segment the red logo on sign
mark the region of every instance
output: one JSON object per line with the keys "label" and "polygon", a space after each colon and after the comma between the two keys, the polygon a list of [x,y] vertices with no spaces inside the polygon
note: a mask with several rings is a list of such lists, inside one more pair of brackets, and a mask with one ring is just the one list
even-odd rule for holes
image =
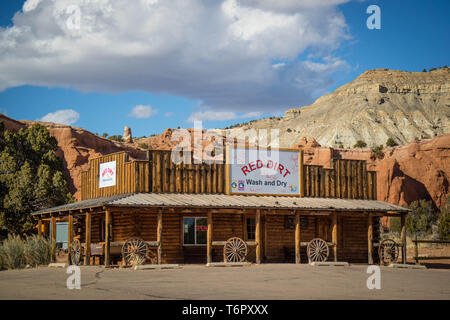
{"label": "red logo on sign", "polygon": [[103,170],[102,173],[102,177],[104,177],[107,173],[109,176],[113,176],[114,175],[114,171],[110,168],[107,168]]}

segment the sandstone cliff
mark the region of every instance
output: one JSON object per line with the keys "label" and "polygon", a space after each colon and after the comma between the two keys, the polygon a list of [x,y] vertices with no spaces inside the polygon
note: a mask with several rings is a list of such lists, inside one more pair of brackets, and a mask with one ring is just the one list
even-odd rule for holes
{"label": "sandstone cliff", "polygon": [[399,144],[409,143],[415,139],[432,138],[441,134],[450,133],[450,68],[443,68],[428,72],[410,72],[381,69],[367,71],[354,80],[338,88],[333,92],[319,98],[311,105],[286,111],[284,117],[278,118],[270,118],[253,121],[238,128],[247,129],[261,129],[278,128],[280,132],[280,147],[288,147],[305,136],[313,137],[322,145],[333,147],[352,147],[357,140],[364,140],[369,146],[384,145],[388,138],[392,138]]}
{"label": "sandstone cliff", "polygon": [[377,171],[377,199],[399,205],[406,205],[416,200],[421,199],[431,200],[436,207],[440,207],[445,203],[445,199],[450,195],[450,133],[433,138],[415,141],[403,146],[392,147],[383,149],[380,158],[376,157],[370,149],[342,149],[319,146],[314,139],[302,139],[299,143],[292,146],[292,148],[300,148],[304,150],[306,164],[321,165],[328,168],[331,164],[330,158],[367,160],[368,164],[368,169]]}
{"label": "sandstone cliff", "polygon": [[125,151],[129,152],[131,158],[138,159],[144,159],[146,155],[145,151],[130,145],[113,141],[96,135],[84,129],[59,124],[33,121],[17,121],[0,114],[0,120],[4,123],[7,130],[15,131],[37,123],[47,127],[51,135],[57,139],[59,148],[57,155],[63,159],[65,168],[64,173],[68,181],[69,189],[79,201],[81,197],[81,172],[87,170],[89,166],[88,162],[90,158],[96,157],[116,152]]}

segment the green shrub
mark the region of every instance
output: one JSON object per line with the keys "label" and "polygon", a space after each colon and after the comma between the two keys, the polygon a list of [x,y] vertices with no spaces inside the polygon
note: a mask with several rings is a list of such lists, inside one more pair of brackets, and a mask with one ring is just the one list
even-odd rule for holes
{"label": "green shrub", "polygon": [[0,245],[0,270],[6,269],[6,262],[4,249],[2,245]]}
{"label": "green shrub", "polygon": [[32,266],[45,265],[49,264],[51,260],[52,245],[50,241],[43,237],[39,238],[36,234],[27,238],[25,242],[25,252],[24,250],[26,261],[27,263]]}
{"label": "green shrub", "polygon": [[144,149],[149,149],[149,145],[145,143],[139,143],[138,146],[139,148]]}
{"label": "green shrub", "polygon": [[407,214],[406,220],[406,224],[407,232],[412,235],[417,235],[421,237],[431,234],[432,230],[432,225],[436,223],[438,215],[433,208],[431,201],[422,200],[418,200],[411,203],[409,207],[412,211]]}
{"label": "green shrub", "polygon": [[123,142],[124,141],[122,135],[111,135],[113,136],[109,136],[108,139],[119,142]]}
{"label": "green shrub", "polygon": [[401,231],[401,218],[399,217],[391,217],[390,220],[389,227],[389,231],[392,232],[400,233]]}
{"label": "green shrub", "polygon": [[9,235],[7,239],[3,242],[4,257],[6,258],[6,265],[9,269],[13,269],[20,268],[24,266],[26,262],[24,251],[25,247],[24,241],[17,235]]}
{"label": "green shrub", "polygon": [[446,198],[446,202],[444,206],[441,210],[441,213],[439,221],[439,236],[441,240],[450,240],[450,196]]}
{"label": "green shrub", "polygon": [[367,147],[367,143],[361,140],[357,140],[353,147],[354,148],[363,148]]}
{"label": "green shrub", "polygon": [[383,149],[383,145],[380,145],[372,149],[372,153],[371,158],[374,160],[378,158],[379,159],[383,159],[384,157]]}
{"label": "green shrub", "polygon": [[395,141],[394,139],[390,138],[388,138],[386,142],[386,146],[389,147],[393,147],[398,145]]}

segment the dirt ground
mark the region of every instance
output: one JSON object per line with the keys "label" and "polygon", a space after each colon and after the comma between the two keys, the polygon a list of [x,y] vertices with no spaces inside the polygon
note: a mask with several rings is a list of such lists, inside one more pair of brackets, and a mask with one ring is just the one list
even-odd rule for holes
{"label": "dirt ground", "polygon": [[32,269],[0,271],[0,299],[100,299],[104,300],[115,299],[184,299],[205,300],[216,299],[220,300],[277,299],[295,300],[300,299],[450,299],[450,269],[400,269],[381,267],[381,289],[368,289],[366,283],[369,276],[366,265],[351,265],[347,267],[298,265],[292,264],[264,264],[239,267],[220,267],[208,268],[203,265],[185,265],[178,269],[148,270],[140,270],[107,268],[96,266],[81,266],[81,290],[69,290],[66,286],[68,275],[65,269],[59,269],[43,267]]}

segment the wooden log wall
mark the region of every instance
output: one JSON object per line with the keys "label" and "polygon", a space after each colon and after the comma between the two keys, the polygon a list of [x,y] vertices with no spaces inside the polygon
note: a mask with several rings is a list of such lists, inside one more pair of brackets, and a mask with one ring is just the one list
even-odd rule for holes
{"label": "wooden log wall", "polygon": [[152,183],[151,192],[170,192],[193,193],[224,193],[225,189],[225,165],[222,163],[195,163],[192,154],[189,160],[179,164],[175,164],[171,159],[171,151],[165,151],[155,150],[150,152],[150,163],[152,170]]}
{"label": "wooden log wall", "polygon": [[[185,193],[225,193],[226,184],[225,163],[194,163],[193,154],[189,156],[190,164],[185,162],[176,165],[171,159],[172,151],[154,150],[148,152],[148,160],[129,160],[126,151],[89,160],[89,170],[82,173],[82,200],[122,194],[144,192]],[[331,169],[327,169],[320,166],[304,165],[304,184],[306,197],[325,197],[355,199],[368,199],[372,200],[377,198],[376,172],[367,170],[365,160],[355,160],[333,159]],[[108,162],[116,160],[117,175],[116,186],[99,188],[99,167],[101,163]]]}
{"label": "wooden log wall", "polygon": [[[139,192],[149,192],[149,166],[148,161],[142,160],[138,160],[128,161],[128,153],[122,152],[113,154],[92,159],[89,162],[89,170],[81,173],[81,179],[82,183],[81,194],[82,200],[106,197],[119,194],[123,194]],[[100,163],[116,161],[116,185],[109,187],[99,188],[99,174]]]}
{"label": "wooden log wall", "polygon": [[[345,260],[344,261],[359,263],[367,263],[368,259],[368,215],[364,216],[359,216],[351,217],[347,216],[342,219],[342,227],[344,236],[343,240],[343,244],[340,249],[340,253]],[[374,232],[375,234],[375,227]]]}
{"label": "wooden log wall", "polygon": [[[213,230],[212,235],[213,241],[226,241],[232,237],[238,237],[246,241],[246,234],[245,225],[246,225],[244,220],[248,217],[249,218],[254,218],[254,215],[232,214],[213,214]],[[213,262],[223,262],[223,246],[213,246]],[[255,246],[248,246],[247,260],[254,262],[256,258],[255,255]]]}
{"label": "wooden log wall", "polygon": [[376,172],[367,170],[365,160],[355,160],[333,159],[331,169],[326,169],[321,166],[309,165],[304,165],[305,187],[305,196],[310,197],[325,197],[355,199],[368,199],[373,200],[377,198],[376,191]]}

